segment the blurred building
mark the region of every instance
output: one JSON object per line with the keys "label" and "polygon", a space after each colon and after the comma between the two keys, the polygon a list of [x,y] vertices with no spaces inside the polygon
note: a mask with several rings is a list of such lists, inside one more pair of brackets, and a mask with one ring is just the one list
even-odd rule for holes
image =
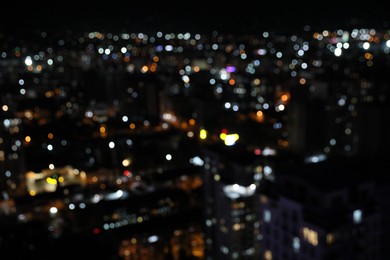
{"label": "blurred building", "polygon": [[306,158],[306,163],[284,163],[283,169],[279,168],[275,181],[269,185],[260,192],[260,211],[261,254],[264,259],[382,259],[384,244],[381,237],[387,232],[381,228],[381,220],[384,215],[381,209],[380,195],[377,191],[378,185],[373,177],[367,174],[375,169],[359,168],[358,164],[335,161],[329,161],[322,157],[316,157]]}
{"label": "blurred building", "polygon": [[258,221],[256,207],[256,186],[254,178],[255,174],[254,160],[247,154],[237,153],[236,148],[231,147],[228,151],[209,148],[204,150],[205,162],[204,188],[206,248],[206,253],[207,259],[254,259],[258,257],[259,250],[258,235]]}

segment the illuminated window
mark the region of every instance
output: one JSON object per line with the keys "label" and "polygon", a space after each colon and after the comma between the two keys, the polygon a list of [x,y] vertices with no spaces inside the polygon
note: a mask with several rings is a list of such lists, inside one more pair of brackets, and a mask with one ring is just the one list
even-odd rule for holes
{"label": "illuminated window", "polygon": [[272,252],[270,250],[266,250],[264,254],[264,259],[267,260],[272,260]]}
{"label": "illuminated window", "polygon": [[363,215],[362,210],[358,209],[356,210],[354,210],[353,213],[353,223],[355,224],[359,224],[361,223],[363,219]]}
{"label": "illuminated window", "polygon": [[335,239],[334,235],[332,233],[328,233],[326,237],[326,243],[329,245],[333,244]]}
{"label": "illuminated window", "polygon": [[304,227],[303,230],[303,236],[305,240],[311,244],[311,245],[316,246],[318,245],[318,234],[317,232],[306,227]]}
{"label": "illuminated window", "polygon": [[263,220],[268,223],[271,221],[271,213],[270,211],[266,209],[265,211],[264,209],[263,216]]}
{"label": "illuminated window", "polygon": [[292,241],[292,245],[294,252],[299,252],[300,248],[300,239],[298,237],[294,237]]}

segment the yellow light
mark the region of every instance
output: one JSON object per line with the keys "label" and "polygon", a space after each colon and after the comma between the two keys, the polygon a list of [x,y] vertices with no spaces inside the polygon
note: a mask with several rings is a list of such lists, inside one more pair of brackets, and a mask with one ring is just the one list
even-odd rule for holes
{"label": "yellow light", "polygon": [[365,53],[364,57],[366,58],[364,59],[371,60],[373,59],[373,55],[370,53]]}
{"label": "yellow light", "polygon": [[261,81],[259,78],[257,78],[252,82],[256,85],[260,85]]}
{"label": "yellow light", "polygon": [[30,196],[35,196],[36,195],[36,191],[32,190],[29,191]]}
{"label": "yellow light", "polygon": [[53,137],[54,137],[52,133],[49,133],[48,136],[49,139],[53,139]]}
{"label": "yellow light", "polygon": [[201,129],[200,132],[200,133],[199,137],[203,140],[207,138],[207,131],[205,129]]}
{"label": "yellow light", "polygon": [[196,124],[196,123],[195,119],[193,119],[191,118],[188,123],[192,126]]}
{"label": "yellow light", "polygon": [[130,129],[135,129],[136,125],[133,123],[132,123],[129,125]]}
{"label": "yellow light", "polygon": [[131,160],[129,159],[125,159],[122,161],[122,165],[125,167],[129,166],[131,164]]}
{"label": "yellow light", "polygon": [[64,177],[61,176],[58,178],[58,182],[62,183],[63,181],[64,183]]}
{"label": "yellow light", "polygon": [[306,79],[302,78],[299,80],[299,82],[302,86],[303,85],[306,83]]}
{"label": "yellow light", "polygon": [[241,225],[239,223],[235,223],[232,227],[233,230],[235,231],[239,231],[241,229]]}
{"label": "yellow light", "polygon": [[263,113],[260,109],[259,112],[258,110],[256,114],[257,116],[258,117],[263,117],[264,114]]}
{"label": "yellow light", "polygon": [[2,108],[2,109],[4,112],[8,111],[8,106],[7,105],[3,105]]}
{"label": "yellow light", "polygon": [[47,176],[46,181],[48,184],[56,185],[57,184],[57,180],[54,179],[50,177],[48,177]]}
{"label": "yellow light", "polygon": [[159,61],[159,57],[158,56],[154,56],[153,59],[153,61],[157,63]]}
{"label": "yellow light", "polygon": [[46,97],[49,98],[53,96],[55,94],[51,91],[47,91],[45,94]]}
{"label": "yellow light", "polygon": [[220,139],[224,141],[225,141],[227,134],[225,133],[221,133],[220,135]]}
{"label": "yellow light", "polygon": [[146,73],[149,69],[148,66],[144,65],[141,70],[142,73]]}
{"label": "yellow light", "polygon": [[289,98],[287,94],[283,94],[281,97],[281,100],[284,102],[288,101]]}
{"label": "yellow light", "polygon": [[153,66],[153,64],[150,68],[151,73],[152,72],[156,72],[157,66]]}
{"label": "yellow light", "polygon": [[229,84],[233,86],[235,84],[235,80],[234,79],[230,79],[229,82]]}
{"label": "yellow light", "polygon": [[31,137],[30,136],[26,136],[25,139],[25,140],[27,143],[31,142]]}
{"label": "yellow light", "polygon": [[303,230],[303,235],[304,239],[314,246],[317,246],[318,244],[318,234],[317,232],[306,227],[304,227]]}
{"label": "yellow light", "polygon": [[266,250],[264,254],[264,259],[267,260],[272,260],[272,252],[270,250]]}
{"label": "yellow light", "polygon": [[200,67],[199,66],[195,66],[193,69],[195,73],[196,71],[196,73],[200,71]]}
{"label": "yellow light", "polygon": [[101,126],[99,129],[100,133],[103,134],[107,131],[106,130],[105,126]]}

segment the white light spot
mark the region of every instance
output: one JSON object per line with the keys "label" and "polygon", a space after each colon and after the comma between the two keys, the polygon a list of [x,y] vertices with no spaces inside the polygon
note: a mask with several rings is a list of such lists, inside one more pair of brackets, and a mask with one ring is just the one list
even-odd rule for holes
{"label": "white light spot", "polygon": [[121,53],[124,54],[127,52],[127,48],[126,47],[122,47],[121,49]]}
{"label": "white light spot", "polygon": [[72,203],[71,204],[70,203],[68,207],[70,210],[74,210],[75,209],[75,205]]}
{"label": "white light spot", "polygon": [[342,52],[342,49],[340,48],[336,48],[334,52],[334,55],[337,57],[341,56]]}
{"label": "white light spot", "polygon": [[153,243],[158,241],[158,236],[154,235],[153,235],[149,237],[148,236],[148,241],[149,243]]}
{"label": "white light spot", "polygon": [[231,107],[231,103],[230,102],[226,102],[224,105],[226,109],[230,109]]}
{"label": "white light spot", "polygon": [[91,118],[93,117],[93,112],[91,111],[86,111],[85,114],[86,117]]}
{"label": "white light spot", "polygon": [[284,111],[285,107],[283,104],[280,104],[278,107],[278,111]]}
{"label": "white light spot", "polygon": [[23,79],[20,79],[18,82],[20,86],[21,84],[21,86],[25,84],[23,83],[25,83]]}
{"label": "white light spot", "polygon": [[53,60],[52,59],[48,59],[47,62],[47,64],[51,66],[52,64],[53,66]]}
{"label": "white light spot", "polygon": [[108,55],[111,53],[111,50],[107,48],[107,50],[106,48],[104,52],[107,56]]}
{"label": "white light spot", "polygon": [[166,45],[165,48],[165,50],[169,52],[173,50],[173,46],[171,45]]}
{"label": "white light spot", "polygon": [[172,155],[171,154],[167,154],[165,157],[167,161],[168,159],[168,161],[172,160]]}
{"label": "white light spot", "polygon": [[370,43],[368,42],[364,42],[363,45],[363,49],[368,50],[370,47]]}
{"label": "white light spot", "polygon": [[182,79],[184,83],[189,83],[190,82],[190,78],[186,75],[182,76]]}
{"label": "white light spot", "polygon": [[264,173],[266,176],[271,174],[272,172],[272,168],[269,166],[264,166]]}
{"label": "white light spot", "polygon": [[354,210],[353,213],[353,222],[354,224],[358,224],[362,222],[363,218],[363,214],[362,210],[358,209],[356,210]]}
{"label": "white light spot", "polygon": [[58,211],[59,210],[55,207],[51,207],[49,211],[50,211],[51,214],[56,214]]}
{"label": "white light spot", "polygon": [[202,166],[204,165],[204,161],[198,156],[195,157],[190,159],[190,163],[197,166]]}
{"label": "white light spot", "polygon": [[110,142],[109,143],[109,148],[113,149],[115,147],[115,143],[112,141]]}
{"label": "white light spot", "polygon": [[268,223],[271,222],[271,218],[272,216],[270,210],[266,209],[263,211],[263,218],[264,222]]}
{"label": "white light spot", "polygon": [[52,151],[53,149],[53,145],[49,144],[47,147],[47,150]]}
{"label": "white light spot", "polygon": [[23,95],[27,92],[26,91],[23,87],[22,89],[19,90],[21,91],[19,91],[21,95]]}
{"label": "white light spot", "polygon": [[344,98],[340,98],[337,103],[338,103],[339,106],[344,106],[346,104],[346,100]]}
{"label": "white light spot", "polygon": [[54,164],[49,164],[49,169],[52,170],[55,168]]}
{"label": "white light spot", "polygon": [[123,116],[122,119],[123,122],[128,122],[128,117],[127,116]]}
{"label": "white light spot", "polygon": [[390,48],[390,40],[387,40],[386,42],[386,46]]}
{"label": "white light spot", "polygon": [[29,56],[27,56],[25,60],[25,64],[28,66],[31,66],[33,62],[32,61],[31,57]]}

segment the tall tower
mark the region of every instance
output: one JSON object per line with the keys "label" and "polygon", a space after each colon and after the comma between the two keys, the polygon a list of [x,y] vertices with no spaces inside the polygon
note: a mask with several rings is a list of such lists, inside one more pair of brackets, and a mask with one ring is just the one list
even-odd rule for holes
{"label": "tall tower", "polygon": [[256,199],[256,186],[254,183],[254,175],[253,168],[249,160],[244,160],[236,153],[218,151],[211,149],[205,149],[204,184],[205,211],[206,251],[207,259],[255,259],[259,251],[257,220]]}

